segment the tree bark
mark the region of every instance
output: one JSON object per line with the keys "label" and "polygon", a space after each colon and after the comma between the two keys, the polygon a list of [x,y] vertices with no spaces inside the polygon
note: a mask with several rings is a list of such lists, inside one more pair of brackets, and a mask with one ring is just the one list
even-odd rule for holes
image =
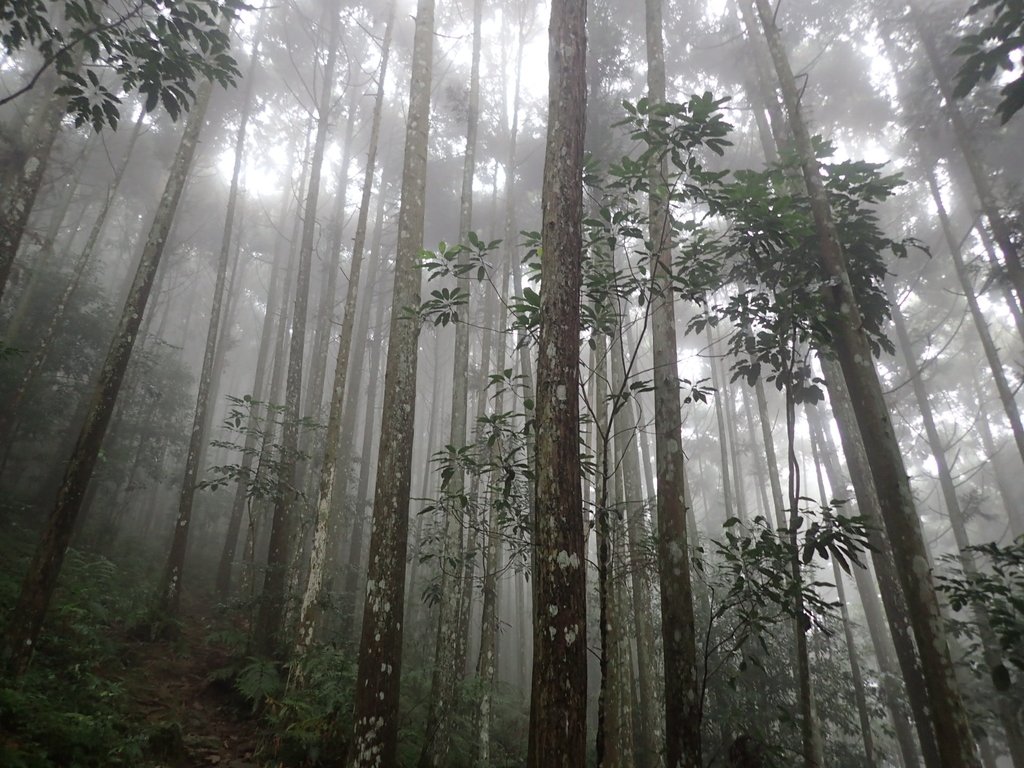
{"label": "tree bark", "polygon": [[[646,565],[639,562],[641,548],[648,535],[644,514],[643,484],[637,452],[637,424],[632,400],[627,400],[615,415],[614,424],[617,463],[622,467],[624,495],[617,500],[626,517],[626,540],[633,566],[630,570],[632,581],[631,599],[636,629],[639,694],[639,751],[637,763],[640,768],[659,765],[662,739],[659,714],[661,706],[655,681],[657,669],[657,650],[654,638],[654,620],[651,600],[653,585]],[[615,391],[622,391],[625,385],[626,368],[622,346],[624,339],[620,336],[611,342],[611,382]]]}
{"label": "tree bark", "polygon": [[99,456],[100,450],[129,361],[177,206],[194,157],[212,88],[210,81],[204,81],[198,88],[196,102],[192,108],[126,302],[97,383],[86,418],[67,466],[55,506],[50,514],[41,540],[22,583],[19,596],[10,618],[5,639],[4,662],[11,677],[20,677],[27,668],[58,578],[85,492]]}
{"label": "tree bark", "polygon": [[[332,388],[324,454],[320,475],[313,525],[314,529],[308,577],[303,596],[298,627],[297,645],[300,652],[313,641],[319,616],[329,552],[336,546],[337,521],[332,520],[336,507],[334,500],[340,470],[347,479],[347,450],[339,447],[342,440],[349,446],[352,442],[352,429],[346,434],[342,433],[346,389],[357,309],[368,216],[379,139],[384,87],[390,51],[394,6],[393,2],[385,29],[378,89],[374,104],[367,164],[365,170],[342,323]],[[361,368],[356,370],[356,383],[352,392],[357,392]],[[344,464],[338,461],[339,452],[346,457]],[[354,398],[348,403],[354,410]]]}
{"label": "tree bark", "polygon": [[535,578],[534,646],[528,768],[583,768],[586,758],[586,591],[578,413],[583,153],[586,110],[586,0],[553,0],[551,7],[548,58],[549,75],[548,126],[542,193],[542,231],[540,329],[535,408],[534,574]]}
{"label": "tree bark", "polygon": [[[832,569],[840,610],[854,690],[854,696],[859,718],[867,768],[873,768],[877,765],[874,741],[864,684],[846,597],[843,575],[837,559],[832,557]],[[830,504],[837,489],[833,489],[833,497],[826,492],[822,469],[821,453],[823,449],[813,431],[809,428],[811,449],[819,493],[819,503],[823,506]]]}
{"label": "tree bark", "polygon": [[907,604],[924,671],[940,753],[947,768],[974,767],[978,765],[974,741],[949,652],[923,538],[901,453],[883,396],[833,220],[820,170],[802,114],[799,93],[768,0],[756,0],[756,5],[775,66],[807,190],[819,241],[819,259],[831,281],[822,294],[829,308],[833,345],[854,405],[858,425],[865,444],[870,447],[868,460]]}
{"label": "tree bark", "polygon": [[291,562],[291,543],[294,509],[298,503],[297,474],[297,455],[299,443],[299,414],[313,251],[323,163],[329,129],[334,76],[338,54],[340,17],[338,0],[330,0],[326,6],[328,55],[318,102],[318,118],[304,210],[285,391],[280,464],[274,503],[266,568],[256,627],[256,643],[261,652],[268,655],[277,655],[282,651],[287,572]]}
{"label": "tree bark", "polygon": [[931,32],[927,27],[916,0],[908,0],[910,16],[935,77],[962,156],[971,178],[983,213],[988,221],[990,230],[1004,258],[1007,277],[1013,286],[1019,308],[1024,309],[1024,271],[1018,251],[1013,241],[1011,228],[1003,215],[991,184],[991,176],[977,152],[970,129],[961,111],[957,100],[953,98],[951,81],[947,73],[944,59]]}
{"label": "tree bark", "polygon": [[[920,755],[914,735],[911,720],[907,714],[899,681],[902,677],[908,681],[908,695],[926,755],[925,765],[932,768],[938,765],[937,750],[926,711],[926,699],[919,665],[905,621],[900,624],[892,623],[897,628],[891,638],[888,632],[878,591],[867,567],[855,567],[854,575],[881,675],[881,688],[894,728],[904,765],[915,768],[920,765]],[[806,409],[807,416],[812,435],[821,447],[821,454],[828,481],[834,496],[846,487],[832,458],[836,453],[830,434],[823,429],[817,409]],[[879,521],[878,504],[865,467],[861,467],[861,459],[847,459],[851,476],[861,478],[853,483],[860,514],[873,521]],[[883,610],[887,611],[898,586],[894,576],[890,574],[888,579],[880,578],[883,583],[883,596],[888,589],[890,596]],[[908,654],[898,654],[898,661],[893,659],[894,641],[897,635]],[[871,553],[876,563],[889,559],[881,546]],[[856,456],[855,450],[844,443],[844,453]],[[906,663],[905,671],[901,677],[900,665]],[[830,389],[830,396],[835,402],[835,397]],[[876,532],[876,539],[880,538],[880,532]],[[886,574],[891,569],[885,565]]]}
{"label": "tree bark", "polygon": [[419,327],[407,312],[419,306],[421,275],[416,263],[422,245],[425,201],[434,23],[434,0],[419,0],[417,7],[396,260],[394,290],[385,382],[381,431],[365,602],[356,681],[353,737],[347,758],[348,768],[368,768],[394,765],[398,731],[398,697],[402,655],[402,623],[407,542]]}
{"label": "tree bark", "polygon": [[[451,734],[451,711],[454,705],[458,680],[462,671],[468,624],[461,621],[464,603],[467,609],[472,590],[463,597],[462,569],[468,568],[471,576],[473,565],[463,545],[465,521],[445,504],[443,532],[444,538],[441,573],[441,596],[430,700],[426,726],[426,734],[418,765],[422,768],[448,765]],[[479,114],[481,32],[483,5],[482,0],[473,0],[473,36],[466,144],[464,155],[459,228],[459,244],[466,244],[472,225],[473,187]],[[460,448],[467,444],[469,336],[472,288],[468,274],[455,281],[466,293],[467,299],[462,316],[455,326],[451,420],[448,445]],[[448,498],[456,499],[462,494],[465,484],[464,473],[459,465],[449,482]],[[459,265],[468,267],[467,254],[460,254]],[[476,534],[471,525],[468,536],[472,537]],[[470,513],[469,508],[463,507],[459,513]],[[456,564],[454,569],[444,564]]]}
{"label": "tree bark", "polygon": [[18,251],[41,185],[65,111],[67,97],[54,92],[45,102],[35,124],[35,135],[31,136],[32,146],[18,172],[11,189],[2,191],[3,196],[0,200],[0,300],[6,290]]}
{"label": "tree bark", "polygon": [[[903,316],[890,285],[889,298],[898,344],[922,419],[929,450],[936,464],[940,487],[956,543],[963,572],[969,577],[976,576],[979,571],[972,552],[963,514],[950,468],[930,404],[920,368],[917,363]],[[993,691],[998,719],[1006,736],[1006,742],[1013,764],[1019,768],[1024,768],[1024,737],[1015,707],[1007,697],[998,691]],[[974,606],[973,611],[982,641],[982,655],[991,672],[1002,664],[1002,654],[992,631],[987,610],[982,606]]]}
{"label": "tree bark", "polygon": [[235,139],[233,171],[228,196],[225,221],[217,264],[217,269],[192,427],[189,440],[176,520],[173,531],[171,546],[157,593],[158,606],[161,611],[176,615],[180,605],[182,573],[184,569],[200,460],[210,428],[210,399],[216,393],[212,386],[217,373],[214,368],[218,355],[223,353],[217,344],[221,328],[221,317],[226,298],[227,281],[245,148],[246,133],[252,110],[254,76],[262,28],[262,21],[256,35],[247,76],[239,124]]}
{"label": "tree bark", "polygon": [[923,158],[921,165],[935,205],[943,234],[971,315],[997,391],[1012,432],[1019,455],[1024,461],[1024,427],[1019,410],[986,319],[980,308],[975,290],[963,259],[962,251],[953,231],[932,164]]}
{"label": "tree bark", "polygon": [[[650,167],[649,217],[656,262],[650,266],[653,277],[652,314],[654,405],[657,475],[658,566],[662,603],[662,634],[664,659],[666,763],[669,768],[700,768],[702,764],[701,733],[701,705],[698,688],[695,630],[686,508],[686,498],[681,423],[674,300],[672,288],[672,233],[667,195],[667,162]],[[645,0],[648,97],[653,105],[663,104],[667,96],[663,46],[662,0]]]}
{"label": "tree bark", "polygon": [[85,244],[74,264],[70,278],[52,311],[49,323],[41,338],[37,343],[35,352],[29,365],[24,372],[16,390],[4,405],[0,417],[0,469],[6,463],[7,453],[11,448],[17,425],[19,406],[48,359],[52,343],[63,326],[64,317],[70,302],[81,281],[90,262],[107,220],[108,214],[141,131],[144,113],[140,113],[134,127],[124,156],[109,184],[108,192],[91,228]]}

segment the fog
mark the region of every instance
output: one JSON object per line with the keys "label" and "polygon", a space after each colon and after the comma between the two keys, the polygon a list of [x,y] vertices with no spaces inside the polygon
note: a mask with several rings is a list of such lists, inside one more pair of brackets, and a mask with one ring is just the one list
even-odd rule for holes
{"label": "fog", "polygon": [[733,766],[1024,766],[1024,432],[1020,412],[1024,344],[1022,10],[998,0],[691,0],[508,0],[291,0],[278,4],[181,0],[0,5],[0,626],[0,764],[16,766]]}

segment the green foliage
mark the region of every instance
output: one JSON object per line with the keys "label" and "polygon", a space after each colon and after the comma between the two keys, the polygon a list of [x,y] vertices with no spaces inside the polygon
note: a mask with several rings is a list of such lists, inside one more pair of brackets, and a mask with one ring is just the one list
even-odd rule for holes
{"label": "green foliage", "polygon": [[[210,445],[249,460],[236,463],[209,467],[210,477],[200,482],[198,488],[212,491],[243,484],[249,504],[257,500],[275,501],[282,492],[302,498],[306,496],[304,488],[294,487],[282,489],[279,482],[281,464],[285,459],[281,438],[286,419],[286,406],[257,400],[248,394],[241,397],[230,395],[226,396],[230,404],[229,410],[223,421],[223,427],[234,439],[211,441]],[[322,431],[322,426],[310,417],[304,417],[297,421],[300,430]],[[309,454],[296,450],[293,460],[309,460]]]}
{"label": "green foliage", "polygon": [[[767,520],[758,516],[748,528],[738,518],[732,518],[725,523],[725,541],[714,541],[716,560],[729,585],[721,608],[734,613],[735,619],[744,625],[743,636],[760,639],[782,618],[798,619],[803,627],[823,629],[825,619],[836,605],[820,596],[819,589],[831,585],[803,577],[796,579],[790,568],[794,555],[790,539],[791,530],[775,530]],[[867,548],[868,531],[863,518],[837,515],[834,506],[826,505],[817,510],[805,508],[796,516],[797,554],[805,568],[811,565],[816,556],[826,561],[833,556],[845,572],[850,573],[851,563],[861,564],[857,556]],[[799,617],[793,613],[799,596],[805,611]]]}
{"label": "green foliage", "polygon": [[290,678],[287,682],[277,662],[259,657],[239,656],[228,666],[211,675],[212,680],[230,681],[235,691],[261,720],[261,756],[275,764],[303,766],[333,765],[343,760],[351,727],[350,717],[357,662],[350,654],[332,646],[314,645],[291,664]]}
{"label": "green foliage", "polygon": [[[463,245],[450,246],[442,240],[436,251],[421,251],[419,267],[428,272],[428,280],[459,280],[473,277],[479,282],[490,280],[492,271],[488,256],[500,246],[500,239],[484,243],[474,231],[467,235],[468,243]],[[419,322],[431,322],[437,327],[459,322],[459,308],[468,304],[469,290],[456,286],[431,290],[430,298],[419,307],[416,313]]]}
{"label": "green foliage", "polygon": [[[697,332],[728,319],[732,326],[728,347],[734,358],[733,379],[744,378],[751,384],[761,376],[781,390],[789,386],[797,402],[815,403],[823,398],[822,388],[798,350],[811,348],[828,354],[836,310],[828,299],[834,285],[818,259],[818,241],[807,197],[789,178],[795,158],[787,158],[783,165],[761,171],[738,171],[718,185],[711,196],[712,210],[730,220],[730,226],[704,235],[693,248],[683,248],[677,261],[679,270],[686,275],[694,263],[698,280],[685,280],[691,295],[724,293],[724,299],[706,301],[704,314],[691,321],[690,330]],[[887,272],[885,253],[903,257],[917,241],[897,241],[883,234],[875,206],[890,197],[903,182],[899,175],[881,175],[881,165],[850,161],[823,165],[826,189],[865,330],[874,353],[894,352],[885,332],[890,315],[884,284]],[[834,149],[820,140],[817,145],[819,159],[826,159]]]}
{"label": "green foliage", "polygon": [[[1016,541],[1004,547],[994,543],[970,547],[969,551],[980,561],[978,573],[965,573],[958,560],[951,556],[943,559],[951,568],[950,573],[938,575],[938,587],[947,597],[952,608],[957,612],[967,608],[984,609],[1003,655],[1003,663],[993,671],[993,683],[998,690],[1005,690],[1009,687],[1010,673],[1006,666],[1024,674],[1024,537],[1018,537]],[[960,633],[978,641],[980,628],[974,622],[959,624]]]}
{"label": "green foliage", "polygon": [[194,82],[208,78],[226,87],[233,84],[239,73],[230,52],[230,40],[222,22],[247,6],[240,0],[139,0],[125,5],[104,0],[65,0],[56,3],[39,0],[16,0],[0,5],[0,44],[8,55],[31,48],[41,56],[44,63],[32,79],[15,96],[30,89],[42,73],[52,66],[61,83],[56,92],[68,97],[68,110],[78,126],[89,122],[97,131],[108,125],[115,129],[120,119],[121,94],[137,92],[143,97],[147,113],[161,105],[174,121],[195,101]]}
{"label": "green foliage", "polygon": [[[98,556],[70,549],[60,583],[29,671],[17,684],[0,683],[0,765],[33,768],[138,765],[146,751],[150,734],[145,727],[134,721],[130,698],[122,682],[125,649],[121,633],[126,625],[143,617],[150,591],[139,577]],[[4,544],[0,569],[0,615],[6,616],[19,590],[20,578],[31,549],[31,538],[23,529],[6,527],[0,537]]]}
{"label": "green foliage", "polygon": [[[793,673],[793,593],[797,588],[790,570],[791,551],[787,532],[772,531],[766,521],[757,518],[748,528],[730,520],[724,542],[714,542],[714,550],[695,559],[697,583],[703,599],[694,602],[698,626],[703,628],[697,644],[701,659],[703,712],[710,713],[703,726],[705,752],[727,752],[735,739],[741,738],[757,746],[766,767],[782,768],[799,763],[800,745],[799,720],[794,716],[795,680]],[[863,754],[843,633],[839,630],[836,604],[810,593],[810,583],[804,583],[807,613],[803,620],[807,633],[817,700],[830,703],[819,709],[820,724],[826,736],[827,765],[862,766]],[[886,720],[875,688],[869,688],[870,705],[878,710],[878,720]]]}
{"label": "green foliage", "polygon": [[[980,31],[964,35],[955,53],[965,58],[956,76],[955,98],[964,98],[982,81],[990,82],[1003,72],[1011,73],[1020,66],[1019,59],[1016,65],[1012,57],[1024,50],[1024,5],[1018,0],[976,0],[967,11],[967,17],[985,15],[986,19]],[[1000,91],[1002,99],[996,111],[1004,125],[1024,106],[1024,73],[1019,73],[1007,82]]]}
{"label": "green foliage", "polygon": [[[438,497],[430,500],[419,512],[428,516],[442,509],[462,526],[475,525],[485,527],[491,508],[496,512],[498,529],[509,549],[508,560],[511,567],[524,571],[528,568],[530,535],[529,502],[534,471],[525,458],[529,422],[524,423],[522,413],[508,411],[490,413],[478,418],[475,443],[465,446],[449,445],[434,455],[433,461],[441,480]],[[502,372],[491,375],[488,389],[495,390],[495,397],[506,389],[522,394],[524,377],[513,375],[511,368]],[[420,555],[421,562],[428,562],[438,557],[442,532],[434,530],[426,532]],[[429,605],[439,598],[437,583],[431,583],[422,597]],[[460,570],[464,563],[450,556],[443,565],[446,570]],[[450,482],[457,474],[464,479],[462,484]],[[472,486],[478,489],[473,496],[467,490]],[[471,550],[466,556],[474,557]]]}

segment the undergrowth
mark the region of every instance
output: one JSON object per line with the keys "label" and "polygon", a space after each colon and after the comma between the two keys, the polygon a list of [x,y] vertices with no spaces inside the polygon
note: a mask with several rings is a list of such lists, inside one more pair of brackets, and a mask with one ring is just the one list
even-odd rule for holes
{"label": "undergrowth", "polygon": [[[127,625],[142,618],[146,594],[144,581],[101,556],[69,550],[59,586],[28,672],[18,682],[0,681],[0,765],[15,768],[130,766],[141,764],[147,748],[148,734],[132,723],[130,698],[117,678],[124,665],[125,646],[122,639]],[[0,533],[4,548],[0,557],[0,622],[5,620],[14,601],[35,540],[33,535],[13,522],[7,522]]]}

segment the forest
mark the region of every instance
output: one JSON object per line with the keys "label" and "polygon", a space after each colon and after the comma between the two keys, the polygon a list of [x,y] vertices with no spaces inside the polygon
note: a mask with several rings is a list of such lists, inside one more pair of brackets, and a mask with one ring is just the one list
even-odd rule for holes
{"label": "forest", "polygon": [[1024,768],[1024,134],[1024,4],[1013,0],[0,0],[0,766],[14,768],[167,767],[528,768]]}

